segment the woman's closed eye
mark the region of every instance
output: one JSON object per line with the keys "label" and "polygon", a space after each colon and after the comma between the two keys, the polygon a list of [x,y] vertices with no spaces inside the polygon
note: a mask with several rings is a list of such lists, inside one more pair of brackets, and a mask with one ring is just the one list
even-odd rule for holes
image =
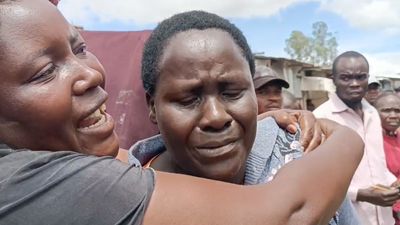
{"label": "woman's closed eye", "polygon": [[40,71],[28,80],[28,83],[36,83],[47,82],[51,80],[55,77],[55,75],[54,73],[57,68],[57,67],[55,64],[51,63],[47,65]]}
{"label": "woman's closed eye", "polygon": [[222,96],[227,99],[231,100],[235,100],[238,99],[243,96],[243,94],[244,90],[240,89],[237,89],[233,90],[226,90],[222,92]]}
{"label": "woman's closed eye", "polygon": [[198,103],[200,102],[200,97],[196,96],[190,96],[188,97],[187,97],[180,99],[177,101],[179,105],[183,106],[184,107],[189,107],[194,106]]}

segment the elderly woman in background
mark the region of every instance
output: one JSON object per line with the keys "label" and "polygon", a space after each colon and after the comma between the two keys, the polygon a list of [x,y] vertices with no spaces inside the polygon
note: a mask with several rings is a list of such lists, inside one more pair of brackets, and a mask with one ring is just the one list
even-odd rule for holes
{"label": "elderly woman in background", "polygon": [[[383,130],[384,146],[386,161],[388,169],[399,179],[400,177],[400,141],[396,131],[399,127],[400,123],[400,97],[394,93],[385,93],[379,96],[375,102],[375,106],[379,113],[381,120]],[[396,203],[393,207],[393,213],[396,223],[394,224],[399,225],[400,223],[400,204]]]}

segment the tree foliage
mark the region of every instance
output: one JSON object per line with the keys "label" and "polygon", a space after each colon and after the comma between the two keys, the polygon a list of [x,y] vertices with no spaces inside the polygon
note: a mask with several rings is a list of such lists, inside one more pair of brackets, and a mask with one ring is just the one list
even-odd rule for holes
{"label": "tree foliage", "polygon": [[332,33],[328,31],[328,27],[326,23],[321,21],[313,24],[312,27],[312,35],[308,37],[300,31],[292,31],[290,37],[285,41],[286,43],[285,52],[289,54],[291,58],[296,60],[321,66],[326,66],[331,65],[334,59],[337,55],[337,50],[338,44],[336,38]]}

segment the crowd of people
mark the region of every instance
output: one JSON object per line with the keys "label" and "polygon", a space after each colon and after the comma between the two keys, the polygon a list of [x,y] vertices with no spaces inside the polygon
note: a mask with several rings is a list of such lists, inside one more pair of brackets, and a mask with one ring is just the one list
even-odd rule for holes
{"label": "crowd of people", "polygon": [[[357,216],[361,224],[400,224],[400,204],[396,202],[400,199],[398,185],[400,166],[400,144],[397,134],[400,124],[400,98],[398,94],[389,90],[382,93],[380,82],[374,77],[369,75],[369,65],[367,59],[360,53],[353,51],[347,51],[335,58],[332,67],[332,78],[336,88],[336,92],[330,95],[329,100],[312,111],[317,118],[325,118],[333,120],[356,131],[362,138],[365,144],[364,155],[358,168],[354,175],[348,191],[348,196],[357,212]],[[256,71],[256,75],[253,79],[256,91],[260,113],[278,108],[284,108],[283,101],[284,95],[281,88],[288,88],[289,84],[281,78],[271,69],[261,65]],[[292,108],[297,108],[295,104],[296,99],[292,97]]]}
{"label": "crowd of people", "polygon": [[252,53],[245,37],[236,26],[220,16],[202,11],[191,11],[177,14],[160,22],[147,41],[143,51],[142,64],[142,79],[149,111],[149,119],[158,126],[160,134],[135,143],[128,151],[120,148],[112,117],[105,111],[107,93],[104,89],[105,71],[96,57],[87,50],[86,43],[77,31],[48,0],[0,0],[0,102],[4,107],[0,107],[0,224],[266,224],[349,224],[386,225],[398,223],[400,205],[395,203],[400,199],[397,178],[400,173],[399,147],[396,134],[400,120],[400,98],[394,93],[377,94],[373,99],[374,108],[364,98],[368,90],[369,65],[367,59],[358,52],[348,51],[338,56],[332,65],[333,79],[337,89],[327,102],[318,107],[314,112],[288,110],[301,108],[296,99],[283,89],[290,85],[269,67],[255,65]]}

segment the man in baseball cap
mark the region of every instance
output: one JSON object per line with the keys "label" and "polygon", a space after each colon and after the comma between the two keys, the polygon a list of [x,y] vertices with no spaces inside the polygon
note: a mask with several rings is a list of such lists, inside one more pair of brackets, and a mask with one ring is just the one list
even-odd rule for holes
{"label": "man in baseball cap", "polygon": [[375,105],[374,104],[377,98],[380,94],[381,91],[380,90],[381,85],[375,76],[370,76],[368,80],[368,86],[367,91],[365,97],[365,98],[371,105]]}
{"label": "man in baseball cap", "polygon": [[276,72],[272,69],[264,65],[256,66],[256,71],[253,80],[254,86],[256,91],[258,106],[258,114],[265,112],[274,110],[281,109],[282,105],[282,87],[287,88],[289,87],[289,83],[283,79],[278,76]]}

